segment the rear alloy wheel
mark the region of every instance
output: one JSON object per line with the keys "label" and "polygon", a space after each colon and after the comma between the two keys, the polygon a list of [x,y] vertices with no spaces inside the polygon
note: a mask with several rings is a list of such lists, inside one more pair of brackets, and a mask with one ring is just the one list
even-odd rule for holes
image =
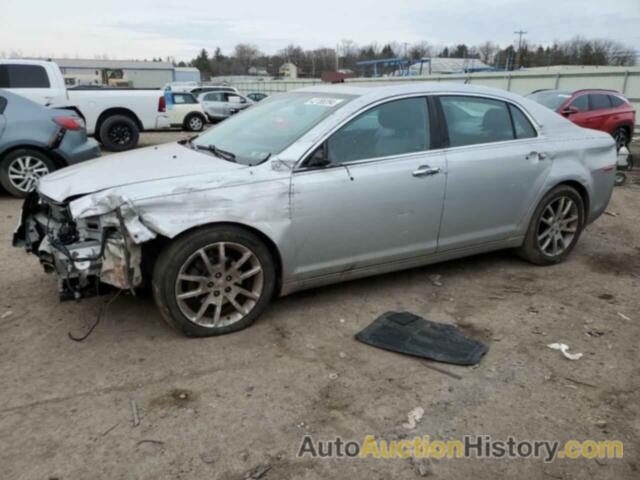
{"label": "rear alloy wheel", "polygon": [[170,324],[190,336],[207,336],[227,333],[245,328],[253,323],[268,304],[273,294],[275,283],[274,265],[268,250],[261,241],[250,232],[234,227],[211,227],[191,233],[170,245],[160,256],[154,269],[153,282],[154,295],[161,311]]}
{"label": "rear alloy wheel", "polygon": [[38,151],[29,149],[21,149],[13,152],[6,156],[0,165],[0,182],[7,191],[14,196],[22,198],[35,189],[38,179],[56,169],[54,162],[44,154]]}
{"label": "rear alloy wheel", "polygon": [[201,131],[204,127],[205,123],[205,119],[202,115],[196,114],[189,114],[185,120],[184,124],[185,130],[191,131],[193,132],[197,132]]}
{"label": "rear alloy wheel", "polygon": [[629,137],[625,128],[621,127],[615,130],[612,135],[616,143],[616,148],[618,152],[622,147],[627,147],[629,143]]}
{"label": "rear alloy wheel", "polygon": [[137,145],[139,137],[139,130],[134,120],[125,115],[113,115],[104,120],[99,130],[99,136],[104,147],[112,151],[123,151],[131,149]]}
{"label": "rear alloy wheel", "polygon": [[533,216],[523,245],[518,252],[520,256],[533,263],[541,265],[547,265],[559,263],[567,257],[575,246],[584,226],[584,205],[582,199],[575,189],[566,185],[561,185],[547,194],[540,203]]}

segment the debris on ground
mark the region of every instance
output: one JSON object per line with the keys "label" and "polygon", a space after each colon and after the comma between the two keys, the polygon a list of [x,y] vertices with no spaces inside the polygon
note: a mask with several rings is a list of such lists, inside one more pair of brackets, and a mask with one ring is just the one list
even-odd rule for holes
{"label": "debris on ground", "polygon": [[581,353],[577,353],[573,354],[569,353],[569,346],[565,344],[561,343],[554,343],[546,345],[551,349],[558,350],[564,355],[564,357],[570,360],[579,360],[584,355]]}
{"label": "debris on ground", "polygon": [[338,378],[338,374],[336,373],[330,373],[329,375],[329,379],[334,380]]}
{"label": "debris on ground", "polygon": [[270,464],[262,464],[255,467],[244,475],[244,480],[257,480],[263,478],[266,473],[272,468]]}
{"label": "debris on ground", "polygon": [[435,286],[441,287],[444,285],[442,281],[441,280],[441,275],[437,274],[433,274],[435,275],[431,275],[428,277],[431,283]]}
{"label": "debris on ground", "polygon": [[413,468],[416,474],[421,477],[425,477],[429,476],[433,474],[432,464],[429,458],[418,458],[410,457],[409,461]]}
{"label": "debris on ground", "polygon": [[133,426],[136,427],[140,425],[140,419],[138,413],[137,405],[134,399],[133,401],[133,398],[130,402],[132,417]]}
{"label": "debris on ground", "polygon": [[603,331],[590,328],[586,328],[585,335],[588,336],[596,338],[600,337],[606,334],[605,333],[604,331]]}
{"label": "debris on ground", "polygon": [[489,349],[483,344],[467,337],[454,325],[433,322],[408,312],[386,312],[363,330],[356,334],[355,338],[359,341],[372,346],[400,353],[457,365],[476,365]]}
{"label": "debris on ground", "polygon": [[151,439],[142,439],[135,444],[138,446],[139,446],[146,443],[158,445],[164,445],[165,442],[163,441]]}
{"label": "debris on ground", "polygon": [[347,357],[347,354],[344,352],[339,352],[339,356],[342,360],[343,359]]}
{"label": "debris on ground", "polygon": [[0,316],[0,319],[4,319],[10,316],[13,312],[10,310],[8,311],[7,311]]}
{"label": "debris on ground", "polygon": [[199,455],[202,461],[207,464],[211,464],[215,463],[216,459],[215,455],[210,451],[206,452],[203,452]]}
{"label": "debris on ground", "polygon": [[618,215],[618,214],[614,212],[609,210],[605,210],[605,214],[613,217],[617,217]]}
{"label": "debris on ground", "polygon": [[421,407],[417,407],[408,412],[407,416],[408,422],[403,424],[402,426],[407,429],[413,430],[421,420],[424,415],[424,409]]}
{"label": "debris on ground", "polygon": [[626,315],[620,312],[617,312],[618,316],[624,320],[627,321],[631,321],[632,319]]}

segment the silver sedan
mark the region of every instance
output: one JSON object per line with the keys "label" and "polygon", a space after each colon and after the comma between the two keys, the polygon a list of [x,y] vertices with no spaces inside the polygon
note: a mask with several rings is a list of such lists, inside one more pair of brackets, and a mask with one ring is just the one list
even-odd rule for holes
{"label": "silver sedan", "polygon": [[104,283],[126,291],[150,285],[163,318],[187,335],[202,336],[231,332],[252,325],[273,298],[303,289],[500,249],[514,248],[521,257],[537,265],[552,265],[567,259],[585,227],[604,212],[613,190],[616,158],[615,143],[608,134],[578,127],[551,111],[520,96],[497,90],[454,84],[416,83],[362,88],[342,86],[312,87],[269,98],[190,141],[126,152],[73,167],[43,178],[34,194],[27,198],[14,242],[39,256],[48,271],[57,271],[62,298],[79,298],[91,295]]}

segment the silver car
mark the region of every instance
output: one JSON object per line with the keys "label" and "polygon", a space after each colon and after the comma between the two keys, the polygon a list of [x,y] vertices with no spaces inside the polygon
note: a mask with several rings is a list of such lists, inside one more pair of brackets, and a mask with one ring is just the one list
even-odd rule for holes
{"label": "silver car", "polygon": [[38,255],[47,269],[58,273],[58,287],[63,298],[79,298],[93,294],[104,283],[126,291],[150,284],[163,318],[187,335],[204,336],[231,332],[251,325],[274,297],[309,288],[499,249],[514,248],[526,260],[539,265],[555,264],[567,258],[584,228],[604,211],[612,193],[616,159],[615,142],[606,133],[582,129],[540,105],[504,91],[455,84],[415,83],[381,87],[317,86],[271,97],[190,141],[132,151],[85,163],[45,177],[24,205],[21,223],[13,242]]}
{"label": "silver car", "polygon": [[209,91],[198,96],[198,100],[201,104],[209,119],[213,121],[225,119],[234,114],[251,106],[254,102],[250,99],[241,95],[237,92],[223,91]]}

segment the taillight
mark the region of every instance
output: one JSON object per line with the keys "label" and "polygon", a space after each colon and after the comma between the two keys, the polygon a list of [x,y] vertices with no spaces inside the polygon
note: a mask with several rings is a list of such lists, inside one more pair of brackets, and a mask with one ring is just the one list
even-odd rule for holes
{"label": "taillight", "polygon": [[162,96],[159,98],[158,107],[158,112],[162,112],[160,113],[166,112],[166,100],[164,96]]}
{"label": "taillight", "polygon": [[67,130],[79,130],[84,128],[84,122],[80,118],[68,116],[58,116],[54,117],[54,121],[61,127]]}

